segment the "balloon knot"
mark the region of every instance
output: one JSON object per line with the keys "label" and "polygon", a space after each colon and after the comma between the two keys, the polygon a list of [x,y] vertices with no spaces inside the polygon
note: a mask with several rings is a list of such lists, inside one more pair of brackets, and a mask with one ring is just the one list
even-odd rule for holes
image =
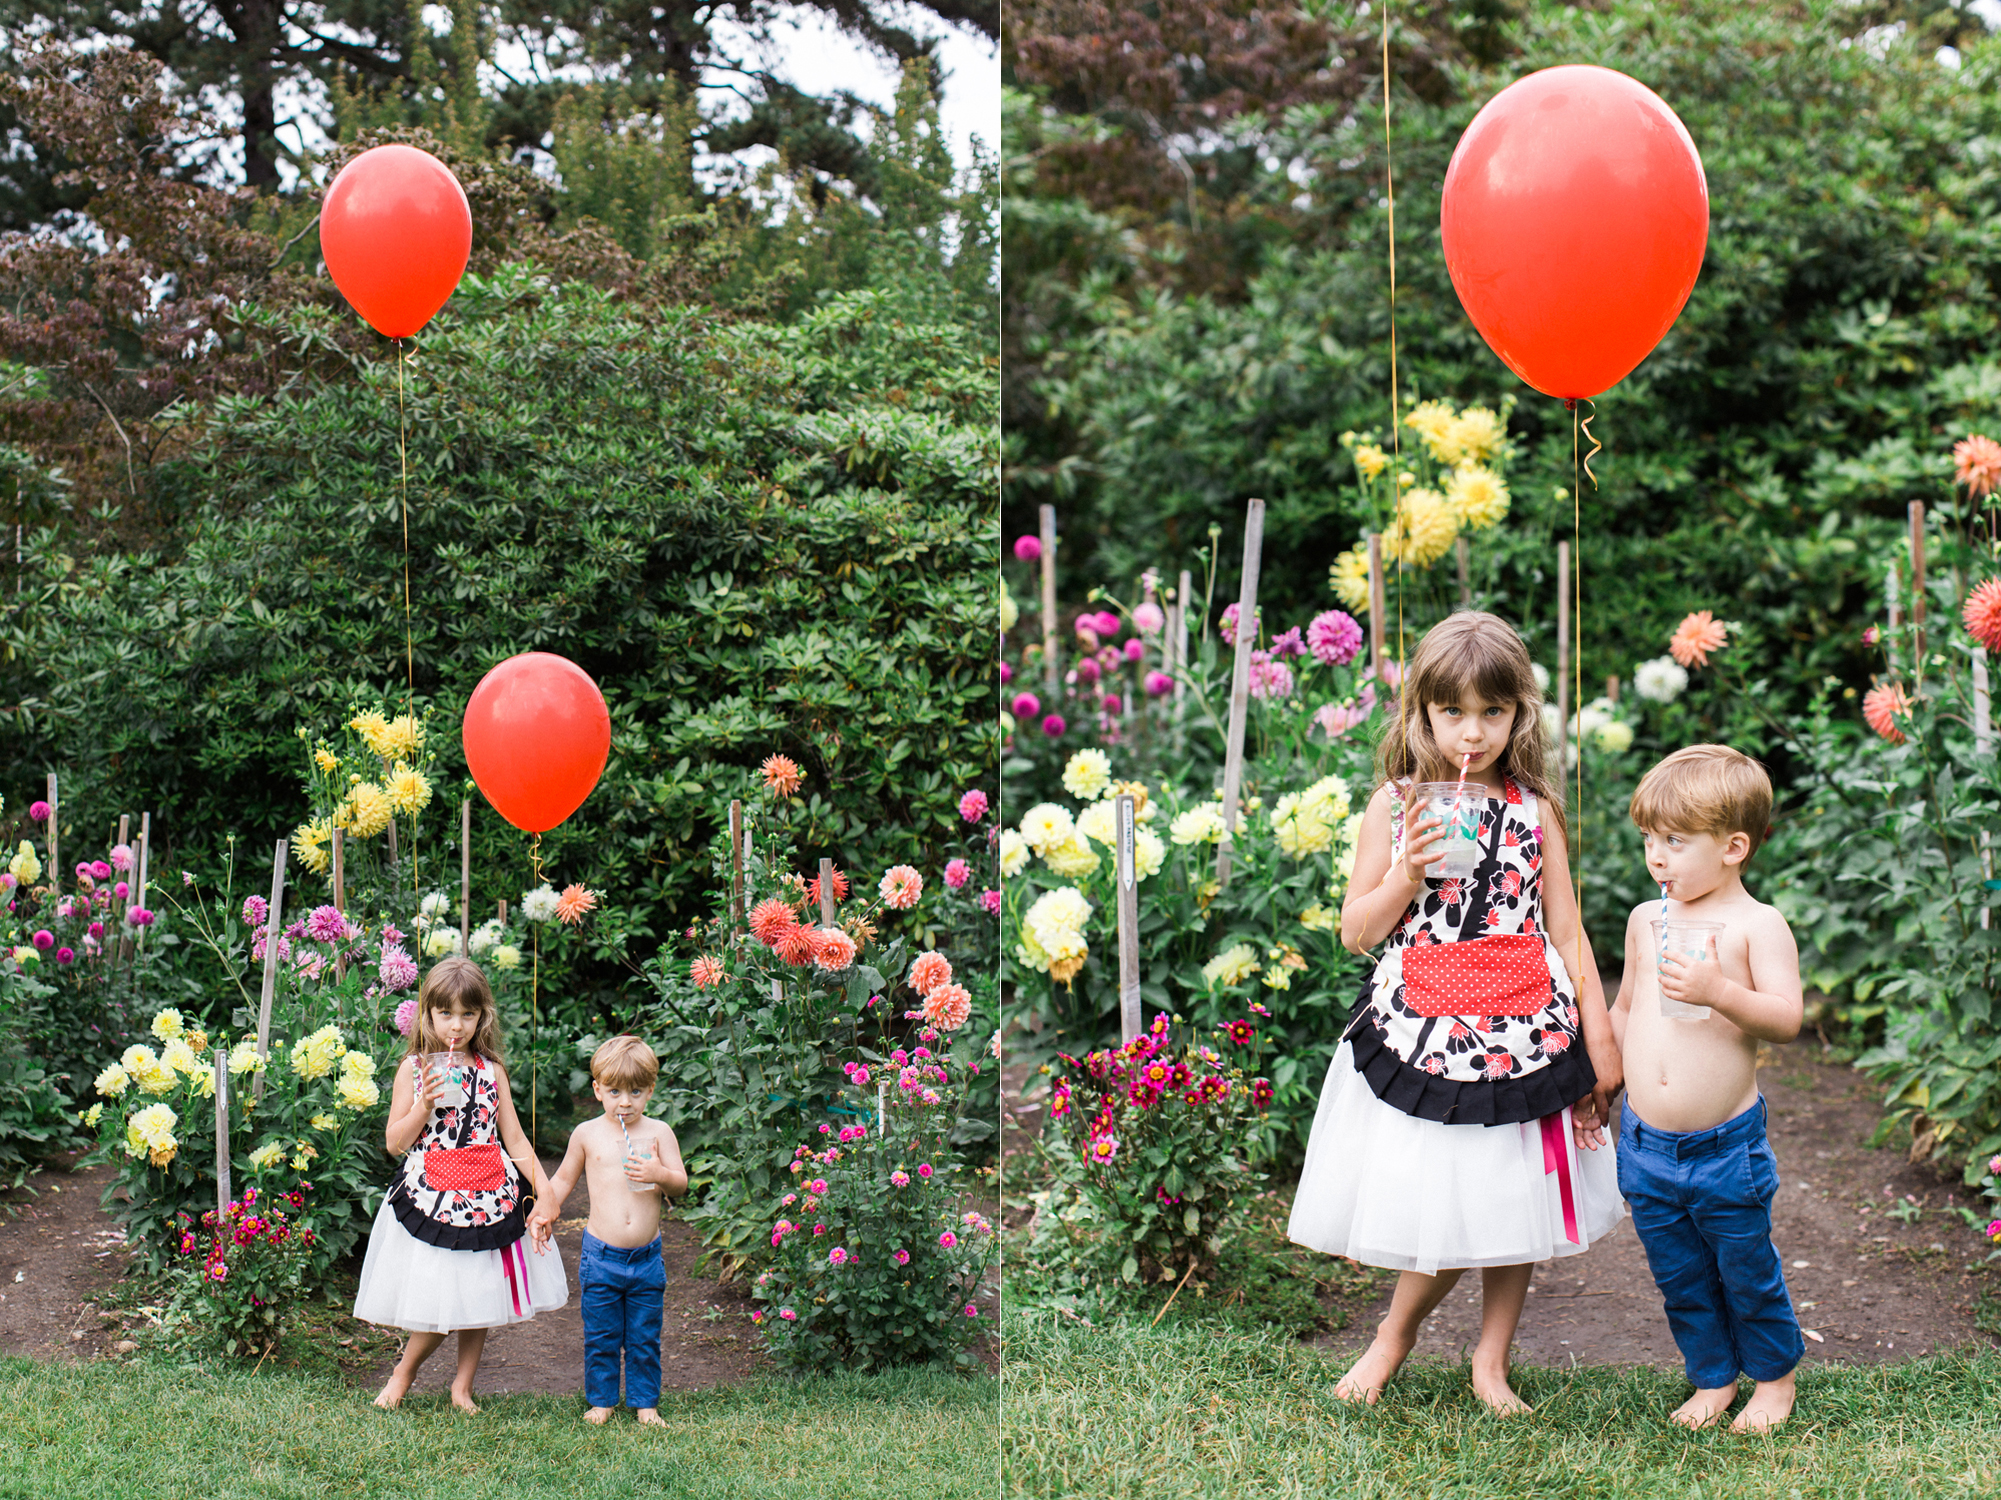
{"label": "balloon knot", "polygon": [[1574,398],[1563,398],[1563,405],[1566,411],[1575,411],[1578,401]]}

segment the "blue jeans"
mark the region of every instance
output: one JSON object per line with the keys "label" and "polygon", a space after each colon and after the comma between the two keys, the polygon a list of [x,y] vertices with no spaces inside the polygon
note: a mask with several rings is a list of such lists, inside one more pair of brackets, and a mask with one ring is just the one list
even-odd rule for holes
{"label": "blue jeans", "polygon": [[1766,1106],[1762,1096],[1753,1107],[1715,1128],[1678,1134],[1647,1126],[1625,1105],[1618,1151],[1618,1179],[1653,1274],[1690,1381],[1701,1390],[1734,1385],[1740,1371],[1758,1381],[1777,1380],[1793,1368],[1804,1354],[1804,1340],[1786,1289],[1780,1257],[1772,1243],[1770,1205],[1779,1185],[1779,1169],[1766,1137]]}
{"label": "blue jeans", "polygon": [[625,1397],[637,1409],[655,1408],[659,1400],[661,1333],[665,1278],[660,1239],[633,1250],[612,1246],[585,1231],[578,1273],[585,1338],[585,1393],[592,1407],[615,1408],[620,1404],[620,1355],[624,1355]]}

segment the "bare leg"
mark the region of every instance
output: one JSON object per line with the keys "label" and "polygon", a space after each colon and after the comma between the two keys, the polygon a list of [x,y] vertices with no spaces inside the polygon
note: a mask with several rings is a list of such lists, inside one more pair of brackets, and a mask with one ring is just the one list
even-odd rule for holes
{"label": "bare leg", "polygon": [[473,1399],[473,1384],[483,1352],[488,1329],[461,1329],[458,1334],[458,1357],[457,1370],[451,1389],[452,1400],[456,1406],[470,1413],[477,1413],[480,1409]]}
{"label": "bare leg", "polygon": [[1781,1425],[1789,1415],[1795,1403],[1795,1374],[1790,1372],[1775,1381],[1757,1382],[1751,1398],[1732,1425],[1732,1431],[1769,1431]]}
{"label": "bare leg", "polygon": [[1504,1415],[1528,1412],[1531,1408],[1516,1395],[1509,1382],[1509,1350],[1520,1319],[1533,1269],[1531,1263],[1483,1268],[1483,1306],[1481,1336],[1472,1356],[1472,1382],[1475,1394],[1495,1412]]}
{"label": "bare leg", "polygon": [[1429,1275],[1411,1270],[1401,1273],[1388,1311],[1372,1343],[1337,1384],[1335,1394],[1338,1399],[1376,1404],[1382,1390],[1414,1347],[1420,1325],[1457,1282],[1463,1271],[1457,1267]]}
{"label": "bare leg", "polygon": [[396,1409],[406,1394],[418,1370],[424,1362],[443,1342],[445,1334],[420,1332],[411,1334],[398,1363],[374,1404],[386,1410]]}
{"label": "bare leg", "polygon": [[637,1419],[640,1425],[664,1427],[667,1425],[659,1415],[656,1408],[649,1407],[640,1409],[637,1414]]}

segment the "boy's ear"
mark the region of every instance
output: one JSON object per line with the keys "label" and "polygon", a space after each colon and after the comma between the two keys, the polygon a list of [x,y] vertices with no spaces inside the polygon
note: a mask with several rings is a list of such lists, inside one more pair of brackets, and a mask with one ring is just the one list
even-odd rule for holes
{"label": "boy's ear", "polygon": [[1748,834],[1742,831],[1732,831],[1726,840],[1723,852],[1723,863],[1728,866],[1739,866],[1747,860],[1751,851],[1751,844]]}

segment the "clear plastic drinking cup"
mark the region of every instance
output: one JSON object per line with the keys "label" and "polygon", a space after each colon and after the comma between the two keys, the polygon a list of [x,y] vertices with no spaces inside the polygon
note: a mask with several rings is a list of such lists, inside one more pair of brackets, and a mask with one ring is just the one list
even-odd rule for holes
{"label": "clear plastic drinking cup", "polygon": [[[621,1129],[625,1139],[625,1159],[627,1163],[652,1161],[656,1153],[653,1144],[645,1141],[634,1143],[627,1132],[621,1119]],[[633,1192],[648,1193],[657,1191],[658,1186],[655,1182],[638,1180],[627,1177],[628,1188]]]}
{"label": "clear plastic drinking cup", "polygon": [[[1657,969],[1669,953],[1682,955],[1692,962],[1708,962],[1710,939],[1719,936],[1724,929],[1721,923],[1656,918],[1652,921],[1657,951]],[[1672,1000],[1661,990],[1659,996],[1661,1014],[1668,1019],[1691,1021],[1706,1019],[1711,1013],[1710,1007],[1691,1005]]]}
{"label": "clear plastic drinking cup", "polygon": [[1423,807],[1420,816],[1434,816],[1442,819],[1439,837],[1431,848],[1443,851],[1443,857],[1427,866],[1430,878],[1463,878],[1473,875],[1479,860],[1478,825],[1486,798],[1485,789],[1477,785],[1457,782],[1422,783],[1415,789]]}
{"label": "clear plastic drinking cup", "polygon": [[466,1084],[467,1062],[465,1056],[456,1052],[423,1054],[425,1078],[442,1077],[443,1085],[437,1097],[437,1103],[448,1107],[464,1105],[468,1099]]}

